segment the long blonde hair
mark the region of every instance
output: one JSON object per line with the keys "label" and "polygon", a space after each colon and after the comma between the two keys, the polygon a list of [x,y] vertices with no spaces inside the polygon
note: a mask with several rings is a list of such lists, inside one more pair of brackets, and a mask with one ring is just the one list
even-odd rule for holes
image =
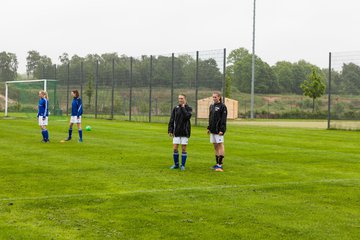
{"label": "long blonde hair", "polygon": [[40,94],[45,98],[48,99],[48,95],[46,91],[44,90],[40,90],[39,93]]}

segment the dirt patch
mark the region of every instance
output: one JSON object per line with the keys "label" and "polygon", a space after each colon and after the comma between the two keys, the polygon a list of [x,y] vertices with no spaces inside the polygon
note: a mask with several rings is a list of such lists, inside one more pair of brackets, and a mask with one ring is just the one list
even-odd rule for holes
{"label": "dirt patch", "polygon": [[270,97],[263,97],[263,99],[265,102],[272,103],[276,101],[281,99],[281,97],[274,97],[268,96]]}
{"label": "dirt patch", "polygon": [[[4,109],[5,107],[5,96],[0,94],[0,109]],[[16,102],[15,101],[10,99],[8,99],[8,104],[12,104]]]}

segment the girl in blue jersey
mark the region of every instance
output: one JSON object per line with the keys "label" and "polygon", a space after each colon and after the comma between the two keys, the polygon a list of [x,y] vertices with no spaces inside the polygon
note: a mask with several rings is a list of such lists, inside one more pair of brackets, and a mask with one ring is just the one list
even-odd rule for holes
{"label": "girl in blue jersey", "polygon": [[72,128],[74,123],[78,124],[77,125],[79,137],[79,142],[83,142],[82,135],[81,118],[83,111],[82,105],[82,101],[79,95],[79,94],[78,90],[74,90],[70,93],[73,97],[72,105],[72,109],[70,123],[68,134],[68,138],[64,140],[67,141],[68,141],[72,139]]}
{"label": "girl in blue jersey", "polygon": [[48,124],[48,96],[46,92],[47,91],[42,90],[40,91],[39,92],[39,96],[40,98],[38,106],[38,112],[37,116],[38,120],[38,123],[42,131],[43,140],[41,141],[44,143],[48,143],[49,141],[49,135],[48,131],[46,127]]}

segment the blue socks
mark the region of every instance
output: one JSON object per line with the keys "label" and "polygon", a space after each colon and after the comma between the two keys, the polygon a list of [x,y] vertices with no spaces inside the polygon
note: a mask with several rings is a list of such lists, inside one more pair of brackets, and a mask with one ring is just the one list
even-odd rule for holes
{"label": "blue socks", "polygon": [[79,135],[79,139],[82,140],[82,132],[83,134],[82,129],[79,129],[78,131]]}
{"label": "blue socks", "polygon": [[187,152],[182,152],[182,166],[185,166],[187,157]]}
{"label": "blue socks", "polygon": [[179,166],[179,155],[178,151],[174,150],[173,157],[174,161],[174,165],[177,166]]}
{"label": "blue socks", "polygon": [[71,139],[72,137],[72,128],[69,128],[69,132],[68,130],[69,135],[68,138]]}
{"label": "blue socks", "polygon": [[49,134],[47,130],[45,129],[43,130],[42,131],[42,135],[44,140],[47,141],[49,140]]}

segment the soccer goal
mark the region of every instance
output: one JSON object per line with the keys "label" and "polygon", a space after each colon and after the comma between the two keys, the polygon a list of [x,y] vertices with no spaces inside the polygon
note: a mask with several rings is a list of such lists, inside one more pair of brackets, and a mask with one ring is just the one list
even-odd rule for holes
{"label": "soccer goal", "polygon": [[10,81],[5,81],[5,107],[4,105],[5,112],[5,116],[9,116],[9,112],[16,113],[27,113],[37,111],[37,104],[39,100],[38,93],[41,89],[47,91],[49,96],[49,100],[50,110],[56,110],[57,103],[56,98],[56,80],[48,79],[41,79],[37,80],[32,80]]}

